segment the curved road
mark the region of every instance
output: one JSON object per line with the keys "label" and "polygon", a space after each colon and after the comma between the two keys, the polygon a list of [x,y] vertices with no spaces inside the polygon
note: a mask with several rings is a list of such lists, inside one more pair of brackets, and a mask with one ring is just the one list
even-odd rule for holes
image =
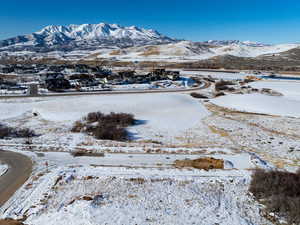
{"label": "curved road", "polygon": [[2,207],[6,201],[8,201],[12,196],[27,180],[30,176],[32,171],[32,163],[31,159],[24,155],[18,153],[7,151],[0,150],[0,158],[1,162],[9,166],[8,170],[5,174],[0,177],[0,207]]}
{"label": "curved road", "polygon": [[208,88],[211,84],[211,83],[207,81],[203,81],[203,85],[202,85],[198,87],[185,89],[173,89],[145,90],[134,90],[114,91],[107,91],[87,92],[69,92],[57,93],[53,93],[46,95],[39,95],[35,96],[25,95],[6,96],[4,95],[0,96],[0,99],[17,98],[21,98],[42,97],[48,97],[69,96],[73,96],[94,95],[110,95],[131,94],[140,94],[159,93],[163,93],[184,92],[189,92],[196,91]]}

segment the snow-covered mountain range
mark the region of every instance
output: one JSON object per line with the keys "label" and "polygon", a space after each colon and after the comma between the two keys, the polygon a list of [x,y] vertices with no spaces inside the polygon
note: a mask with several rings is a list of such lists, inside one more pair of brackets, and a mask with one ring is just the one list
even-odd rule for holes
{"label": "snow-covered mountain range", "polygon": [[91,24],[60,26],[48,26],[37,32],[0,41],[0,57],[15,56],[22,56],[38,58],[81,59],[87,59],[91,60],[99,58],[106,58],[116,60],[138,60],[145,61],[150,60],[155,61],[164,60],[168,61],[189,60],[197,60],[208,59],[213,57],[229,55],[239,57],[255,57],[267,55],[272,57],[276,54],[283,54],[285,58],[289,58],[289,50],[300,48],[300,44],[289,44],[271,45],[248,41],[230,40],[221,41],[213,40],[202,42],[181,41],[164,35],[154,30],[149,30],[135,26],[125,27],[115,24],[99,23],[101,24]]}
{"label": "snow-covered mountain range", "polygon": [[194,60],[199,60],[208,59],[217,56],[221,56],[230,55],[240,57],[256,57],[269,54],[275,54],[288,51],[288,50],[300,47],[299,44],[266,45],[255,43],[246,43],[235,41],[229,41],[226,43],[225,41],[217,42],[201,42],[179,41],[181,42],[159,45],[150,45],[133,47],[116,50],[109,50],[105,51],[101,50],[94,52],[85,58],[91,60],[97,58],[111,58],[121,60],[136,60],[145,61],[149,60],[154,61],[165,60],[163,61]]}
{"label": "snow-covered mountain range", "polygon": [[101,24],[86,24],[80,25],[58,26],[48,26],[37,32],[27,35],[20,36],[1,41],[0,42],[0,48],[3,48],[15,50],[30,50],[39,48],[44,50],[51,49],[61,49],[63,48],[67,50],[82,49],[93,49],[101,47],[112,47],[110,46],[125,47],[136,46],[150,44],[163,44],[176,42],[176,40],[163,35],[154,30],[148,30],[143,28],[139,28],[135,26],[125,27],[115,24],[99,23]]}
{"label": "snow-covered mountain range", "polygon": [[243,45],[253,47],[260,47],[269,46],[269,44],[267,44],[256,42],[248,41],[232,40],[211,40],[203,42],[204,43],[212,45],[222,46],[227,45],[232,45],[234,44],[239,45]]}

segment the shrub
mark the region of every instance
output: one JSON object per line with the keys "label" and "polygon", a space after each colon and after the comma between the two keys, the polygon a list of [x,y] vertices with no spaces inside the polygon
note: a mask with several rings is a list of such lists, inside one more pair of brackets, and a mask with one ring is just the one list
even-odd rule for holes
{"label": "shrub", "polygon": [[17,129],[15,134],[16,136],[17,137],[28,138],[36,136],[35,132],[32,130],[28,128],[23,128],[25,129]]}
{"label": "shrub", "polygon": [[215,97],[225,96],[225,93],[223,92],[217,92],[215,95]]}
{"label": "shrub", "polygon": [[231,92],[235,91],[236,89],[232,87],[228,87],[227,90]]}
{"label": "shrub", "polygon": [[7,138],[27,138],[36,136],[35,132],[33,130],[26,128],[15,128],[11,127],[1,124],[0,125],[0,139]]}
{"label": "shrub", "polygon": [[251,183],[249,191],[252,192],[257,199],[263,199],[268,211],[277,213],[279,216],[284,217],[288,220],[289,224],[300,224],[300,169],[295,173],[286,172],[278,171],[272,171],[256,170],[253,174]]}
{"label": "shrub", "polygon": [[69,153],[74,157],[77,157],[84,156],[85,153],[82,151],[73,151]]}
{"label": "shrub", "polygon": [[235,84],[231,81],[219,80],[221,81],[216,82],[215,85],[215,89],[216,91],[227,90],[229,89],[228,85],[233,85]]}
{"label": "shrub", "polygon": [[84,149],[78,149],[74,151],[71,151],[70,154],[74,157],[80,157],[84,156],[89,157],[87,156],[96,157],[104,157],[105,155],[104,153],[100,152],[100,153],[88,151]]}
{"label": "shrub", "polygon": [[250,79],[246,79],[248,78],[244,79],[244,82],[247,83],[254,82],[254,80]]}
{"label": "shrub", "polygon": [[2,125],[0,125],[0,138],[10,137],[9,136],[9,135],[12,131],[12,128],[7,127]]}
{"label": "shrub", "polygon": [[90,123],[93,123],[98,121],[105,115],[100,112],[92,112],[88,114],[85,118],[86,121]]}
{"label": "shrub", "polygon": [[190,95],[195,98],[209,99],[208,98],[208,97],[202,94],[194,92],[193,91]]}
{"label": "shrub", "polygon": [[124,141],[128,139],[128,134],[125,128],[116,126],[112,124],[107,124],[103,123],[105,124],[99,124],[101,125],[97,126],[93,133],[93,136],[94,134],[95,138],[100,139],[111,140]]}
{"label": "shrub", "polygon": [[116,113],[104,114],[100,112],[92,112],[87,115],[82,121],[76,121],[73,126],[71,130],[73,132],[85,132],[94,136],[95,138],[100,139],[112,140],[123,141],[128,140],[129,136],[127,130],[126,132],[126,127],[130,126],[135,124],[135,120],[133,114],[121,113]]}
{"label": "shrub", "polygon": [[73,132],[77,133],[81,132],[84,127],[84,125],[82,121],[76,121],[73,126],[71,130],[71,132]]}
{"label": "shrub", "polygon": [[134,125],[135,121],[134,116],[132,114],[122,113],[113,113],[113,112],[107,115],[102,117],[99,121],[101,123],[112,124],[124,127]]}
{"label": "shrub", "polygon": [[228,86],[224,85],[222,86],[215,86],[215,90],[218,91],[222,91],[227,90],[230,88]]}

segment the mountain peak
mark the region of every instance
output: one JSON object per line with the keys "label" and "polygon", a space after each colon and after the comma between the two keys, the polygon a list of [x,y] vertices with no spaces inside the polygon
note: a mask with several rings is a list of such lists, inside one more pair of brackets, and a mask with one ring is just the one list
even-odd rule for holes
{"label": "mountain peak", "polygon": [[16,48],[23,49],[34,48],[53,49],[57,48],[58,49],[62,47],[72,49],[76,48],[81,49],[95,49],[100,48],[103,46],[107,46],[128,47],[149,44],[163,44],[176,42],[176,40],[161,34],[155,30],[140,28],[135,26],[125,27],[116,24],[100,23],[98,24],[88,24],[74,25],[74,24],[66,26],[54,25],[46,26],[41,30],[32,34],[9,39],[0,42],[0,48],[4,47],[16,49]]}

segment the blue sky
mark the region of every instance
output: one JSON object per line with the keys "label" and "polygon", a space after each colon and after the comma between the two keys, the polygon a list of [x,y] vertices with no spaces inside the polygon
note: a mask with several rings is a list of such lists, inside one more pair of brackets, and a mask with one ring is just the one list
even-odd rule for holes
{"label": "blue sky", "polygon": [[39,30],[43,27],[49,25],[61,25],[104,22],[111,23],[115,23],[126,26],[134,25],[142,27],[155,29],[162,33],[172,37],[195,41],[212,40],[231,40],[235,39],[257,41],[269,43],[300,42],[300,0],[104,0],[42,0],[10,0],[8,1],[2,1],[0,7],[0,40],[22,34],[27,34]]}

